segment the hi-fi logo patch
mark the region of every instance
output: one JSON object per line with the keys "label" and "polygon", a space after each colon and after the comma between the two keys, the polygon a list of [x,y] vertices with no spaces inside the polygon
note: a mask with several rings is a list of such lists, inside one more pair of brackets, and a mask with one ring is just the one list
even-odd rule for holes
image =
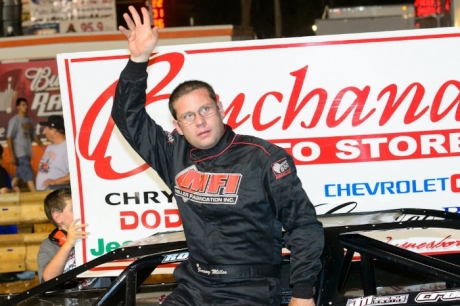
{"label": "hi-fi logo patch", "polygon": [[182,198],[185,203],[189,200],[204,204],[236,204],[238,197],[238,191],[242,177],[242,174],[226,173],[209,173],[197,171],[196,165],[194,165],[185,169],[176,175],[175,195]]}
{"label": "hi-fi logo patch", "polygon": [[284,158],[282,159],[277,161],[272,164],[271,167],[276,179],[279,179],[291,173],[291,171],[292,171],[286,158]]}

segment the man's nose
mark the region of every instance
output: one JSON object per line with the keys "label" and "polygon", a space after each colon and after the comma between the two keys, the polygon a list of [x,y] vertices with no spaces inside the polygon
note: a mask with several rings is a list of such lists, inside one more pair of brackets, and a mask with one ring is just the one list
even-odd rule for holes
{"label": "man's nose", "polygon": [[195,117],[195,124],[198,125],[202,125],[206,123],[206,118],[199,113],[197,113]]}

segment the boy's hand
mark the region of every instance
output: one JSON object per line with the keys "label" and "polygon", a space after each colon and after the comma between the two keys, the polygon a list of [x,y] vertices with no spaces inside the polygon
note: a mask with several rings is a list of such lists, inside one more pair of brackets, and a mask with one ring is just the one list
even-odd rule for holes
{"label": "boy's hand", "polygon": [[150,56],[154,49],[158,41],[158,28],[156,27],[151,28],[150,17],[146,8],[144,7],[141,8],[143,23],[142,22],[140,16],[137,11],[133,6],[129,6],[129,10],[132,16],[132,19],[128,13],[124,13],[123,16],[127,24],[128,29],[122,26],[119,26],[119,30],[124,34],[128,41],[128,45],[131,55],[131,60],[135,62],[144,62],[148,61]]}
{"label": "boy's hand", "polygon": [[72,247],[73,247],[78,239],[86,239],[87,237],[90,233],[85,231],[83,231],[80,229],[89,225],[87,223],[81,224],[76,224],[80,219],[78,218],[74,220],[73,220],[69,227],[67,231],[67,237],[66,244],[68,244]]}

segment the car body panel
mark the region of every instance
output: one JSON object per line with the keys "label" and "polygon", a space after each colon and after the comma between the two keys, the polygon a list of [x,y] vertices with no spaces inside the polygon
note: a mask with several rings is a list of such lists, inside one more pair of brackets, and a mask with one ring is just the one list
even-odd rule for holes
{"label": "car body panel", "polygon": [[[451,305],[460,304],[460,257],[456,249],[431,252],[424,252],[427,246],[449,246],[460,247],[460,219],[460,215],[434,210],[399,209],[385,211],[323,215],[318,217],[324,226],[325,236],[325,246],[322,258],[323,268],[318,276],[315,295],[316,305],[364,306],[369,305]],[[51,305],[64,305],[73,299],[80,305],[158,305],[162,297],[174,289],[175,284],[144,285],[143,283],[156,267],[163,264],[178,263],[187,259],[188,252],[183,231],[158,234],[133,242],[63,274],[58,278],[46,282],[23,293],[2,298],[1,305],[32,305],[33,301],[46,301]],[[73,291],[58,289],[62,285],[86,271],[108,261],[137,258],[112,283],[108,288]],[[289,303],[291,291],[289,285],[289,254],[285,254],[282,270],[283,306]],[[399,236],[397,245],[392,245],[388,237],[397,233]],[[431,242],[419,242],[427,238],[433,238]],[[448,239],[442,239],[447,235]]]}

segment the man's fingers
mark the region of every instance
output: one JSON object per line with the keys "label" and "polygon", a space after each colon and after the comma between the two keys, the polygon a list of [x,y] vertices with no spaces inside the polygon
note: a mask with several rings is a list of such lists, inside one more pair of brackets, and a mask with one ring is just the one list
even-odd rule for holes
{"label": "man's fingers", "polygon": [[120,25],[119,27],[120,33],[121,31],[123,35],[128,39],[129,39],[131,32],[131,31]]}
{"label": "man's fingers", "polygon": [[146,25],[150,28],[151,27],[150,23],[150,19],[148,11],[145,7],[142,7],[141,10],[143,18],[144,25]]}
{"label": "man's fingers", "polygon": [[127,25],[129,30],[134,30],[136,25],[134,23],[131,17],[128,13],[124,13],[123,16],[124,19]]}
{"label": "man's fingers", "polygon": [[142,23],[139,15],[137,11],[133,6],[129,6],[129,10],[131,13],[133,20],[136,26],[137,25],[142,25]]}

